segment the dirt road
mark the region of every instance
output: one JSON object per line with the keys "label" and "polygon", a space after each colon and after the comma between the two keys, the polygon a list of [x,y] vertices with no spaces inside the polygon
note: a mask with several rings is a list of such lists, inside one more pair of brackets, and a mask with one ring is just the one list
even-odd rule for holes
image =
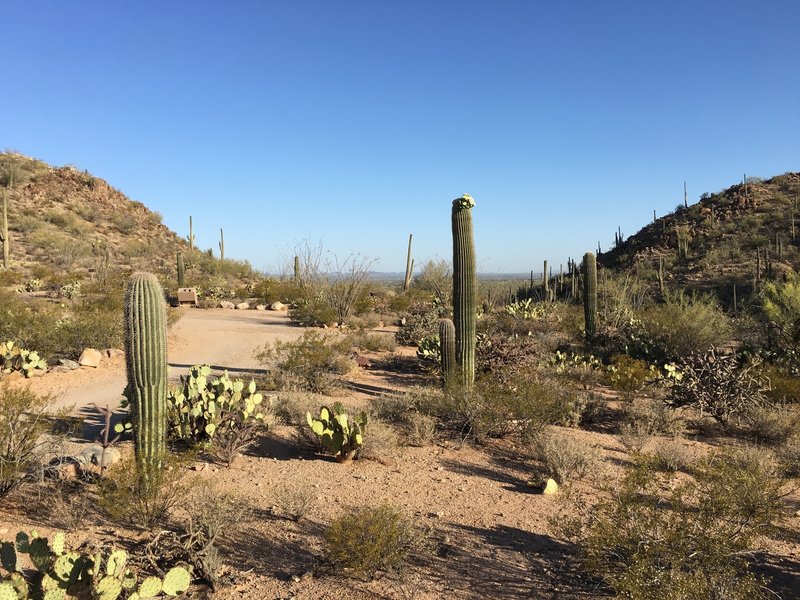
{"label": "dirt road", "polygon": [[[243,376],[261,367],[252,355],[267,342],[295,339],[302,334],[302,329],[291,325],[286,312],[225,310],[169,309],[183,311],[183,316],[171,329],[168,336],[168,356],[171,380],[175,380],[192,365],[204,363],[209,364],[217,371],[228,370],[231,375]],[[54,394],[58,397],[56,408],[73,406],[75,414],[82,414],[90,404],[118,406],[126,383],[124,358],[121,356],[105,360],[97,369],[83,368],[65,373],[49,373],[42,378],[29,382],[37,392]]]}

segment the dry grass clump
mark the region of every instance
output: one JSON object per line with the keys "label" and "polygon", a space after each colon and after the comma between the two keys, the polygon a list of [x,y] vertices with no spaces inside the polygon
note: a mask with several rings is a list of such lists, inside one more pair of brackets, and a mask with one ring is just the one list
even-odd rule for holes
{"label": "dry grass clump", "polygon": [[315,489],[309,485],[298,482],[293,482],[290,484],[274,487],[272,501],[274,508],[278,515],[295,522],[298,522],[306,515],[313,505],[316,499],[317,493]]}
{"label": "dry grass clump", "polygon": [[38,395],[29,388],[14,388],[6,384],[0,384],[0,498],[4,497],[20,485],[38,461],[37,452],[43,443],[41,436],[51,428],[47,411],[52,405],[54,397],[46,395]]}
{"label": "dry grass clump", "polygon": [[565,432],[560,431],[556,428],[548,427],[532,435],[527,442],[532,457],[538,464],[542,472],[561,484],[566,483],[574,479],[581,479],[589,475],[597,473],[600,466],[600,454],[597,448],[579,440]]}

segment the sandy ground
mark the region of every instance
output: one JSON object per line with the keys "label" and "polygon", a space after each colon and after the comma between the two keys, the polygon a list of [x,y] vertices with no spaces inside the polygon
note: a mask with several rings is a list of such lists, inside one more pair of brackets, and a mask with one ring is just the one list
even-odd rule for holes
{"label": "sandy ground", "polygon": [[[168,356],[171,380],[175,380],[191,366],[198,364],[209,364],[217,371],[228,370],[231,375],[243,376],[249,371],[261,368],[253,354],[268,342],[293,339],[302,335],[302,329],[291,325],[287,313],[274,311],[245,311],[218,309],[200,310],[187,308],[171,309],[182,311],[182,318],[170,329],[168,337]],[[90,405],[118,407],[126,384],[124,356],[104,359],[98,368],[85,367],[66,373],[50,373],[34,383],[38,392],[57,395],[55,408],[72,407],[75,414],[84,414]]]}

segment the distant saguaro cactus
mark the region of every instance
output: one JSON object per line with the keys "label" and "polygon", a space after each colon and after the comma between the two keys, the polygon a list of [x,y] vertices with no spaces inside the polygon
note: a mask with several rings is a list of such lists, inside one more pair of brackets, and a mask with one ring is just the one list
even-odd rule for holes
{"label": "distant saguaro cactus", "polygon": [[412,250],[412,242],[413,234],[409,234],[407,254],[407,262],[403,288],[404,292],[409,290],[413,269]]}
{"label": "distant saguaro cactus", "polygon": [[146,492],[159,482],[166,453],[167,414],[166,409],[167,377],[166,316],[164,295],[157,278],[149,273],[134,273],[129,282],[124,303],[124,324],[127,382],[126,394],[131,407],[134,439],[134,447],[140,488]]}
{"label": "distant saguaro cactus", "polygon": [[220,228],[220,239],[219,243],[220,255],[220,260],[223,261],[225,260],[224,233],[222,228]]}
{"label": "distant saguaro cactus", "polygon": [[10,242],[8,230],[7,199],[7,192],[3,191],[2,218],[2,223],[0,227],[0,242],[2,242],[2,247],[3,267],[8,270],[9,266]]}
{"label": "distant saguaro cactus", "polygon": [[189,247],[190,257],[192,252],[193,252],[195,237],[193,233],[193,222],[191,214],[189,217],[189,233],[187,239],[189,243]]}
{"label": "distant saguaro cactus", "polygon": [[583,273],[584,277],[583,290],[583,295],[585,319],[585,334],[587,340],[591,340],[594,336],[596,332],[597,298],[597,273],[596,260],[593,253],[589,252],[584,254],[583,263]]}
{"label": "distant saguaro cactus", "polygon": [[294,257],[294,279],[295,283],[299,284],[301,279],[301,269],[300,258],[297,254]]}
{"label": "distant saguaro cactus", "polygon": [[177,270],[178,288],[186,288],[185,273],[185,267],[183,255],[182,251],[178,251],[176,260],[177,262]]}
{"label": "distant saguaro cactus", "polygon": [[456,338],[455,327],[453,321],[449,319],[441,319],[439,322],[439,334],[441,349],[441,366],[445,385],[449,384],[457,370],[456,359]]}
{"label": "distant saguaro cactus", "polygon": [[471,196],[465,194],[452,202],[453,270],[453,306],[456,341],[456,360],[460,370],[461,383],[468,387],[474,382],[477,309],[475,296],[477,284],[476,275],[476,262],[471,211],[476,203]]}

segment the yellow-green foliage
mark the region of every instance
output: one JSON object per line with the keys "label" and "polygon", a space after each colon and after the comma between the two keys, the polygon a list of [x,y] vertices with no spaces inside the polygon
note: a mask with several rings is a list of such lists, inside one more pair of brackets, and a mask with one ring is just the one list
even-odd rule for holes
{"label": "yellow-green foliage", "polygon": [[775,324],[776,338],[774,342],[793,366],[797,367],[800,363],[800,314],[800,280],[796,275],[783,283],[767,282],[762,289],[763,299],[762,306],[765,315],[770,322]]}
{"label": "yellow-green foliage", "polygon": [[421,546],[422,538],[420,533],[415,529],[411,520],[398,509],[384,504],[376,507],[364,507],[343,515],[332,522],[325,534],[325,550],[328,558],[335,566],[348,570],[357,576],[373,578],[378,571],[398,570],[404,565],[410,553]]}
{"label": "yellow-green foliage", "polygon": [[752,572],[747,556],[753,551],[759,537],[771,531],[784,510],[782,502],[783,484],[772,462],[761,453],[754,451],[718,453],[700,465],[689,483],[677,483],[672,475],[656,474],[644,463],[632,470],[617,487],[611,497],[595,506],[583,528],[578,528],[577,540],[583,564],[589,572],[602,579],[621,597],[642,600],[654,598],[681,600],[685,598],[747,600],[771,597],[763,586],[763,580]]}

